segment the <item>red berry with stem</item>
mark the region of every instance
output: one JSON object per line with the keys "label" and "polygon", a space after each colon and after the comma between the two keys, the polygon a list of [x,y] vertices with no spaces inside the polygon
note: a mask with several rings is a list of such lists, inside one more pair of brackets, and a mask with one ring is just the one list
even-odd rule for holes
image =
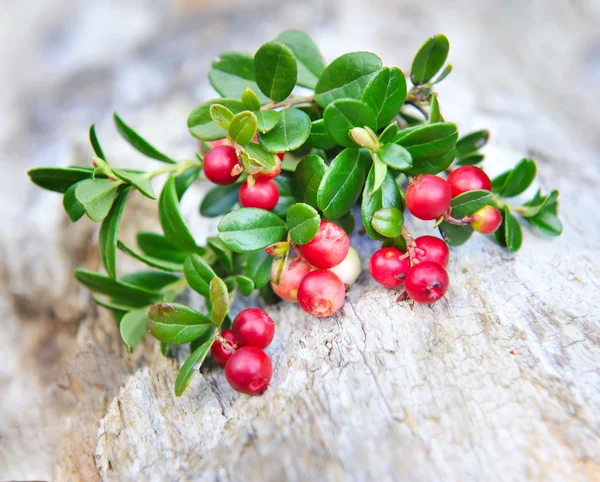
{"label": "red berry with stem", "polygon": [[227,145],[221,145],[210,150],[205,156],[203,162],[203,168],[206,178],[215,184],[224,185],[232,184],[238,179],[240,174],[235,175],[231,175],[233,169],[238,165],[238,161],[235,148]]}
{"label": "red berry with stem", "polygon": [[416,246],[415,257],[419,262],[430,261],[436,262],[445,268],[447,266],[449,259],[449,249],[447,245],[442,239],[432,236],[422,236],[415,239]]}
{"label": "red berry with stem", "polygon": [[502,214],[498,209],[488,205],[475,212],[472,217],[478,217],[478,219],[470,224],[476,232],[487,235],[494,233],[501,225],[503,219]]}
{"label": "red berry with stem", "polygon": [[221,333],[221,337],[225,339],[229,344],[222,343],[221,341],[217,340],[214,341],[211,347],[211,355],[214,361],[220,366],[224,366],[228,360],[235,351],[236,346],[237,348],[237,343],[232,330],[225,330]]}
{"label": "red berry with stem", "polygon": [[463,166],[456,169],[449,174],[447,181],[451,189],[452,198],[453,198],[465,192],[476,190],[484,190],[491,191],[492,188],[491,181],[487,174],[480,168],[476,166]]}
{"label": "red berry with stem", "polygon": [[255,346],[259,348],[266,348],[271,342],[274,336],[275,326],[273,321],[265,311],[257,308],[249,308],[241,311],[234,319],[232,323],[232,331],[235,338],[240,346]]}
{"label": "red berry with stem", "polygon": [[273,179],[278,176],[281,172],[283,154],[277,154],[277,162],[275,167],[271,171],[267,172],[259,172],[253,175],[256,180],[266,180]]}
{"label": "red berry with stem", "polygon": [[298,291],[298,300],[299,304],[304,311],[316,317],[324,317],[329,316],[341,308],[344,302],[345,296],[345,286],[338,276],[327,270],[315,270],[305,276],[300,284]]}
{"label": "red berry with stem", "polygon": [[289,258],[284,262],[278,258],[273,261],[271,272],[271,286],[276,294],[285,301],[292,302],[296,302],[298,298],[298,289],[301,282],[304,277],[313,270],[313,267],[301,257]]}
{"label": "red berry with stem", "polygon": [[267,388],[272,377],[272,362],[268,355],[260,348],[253,346],[245,346],[240,348],[230,357],[225,366],[225,377],[232,388],[236,391],[249,395],[259,394]]}
{"label": "red berry with stem", "polygon": [[259,208],[271,211],[276,205],[279,199],[279,192],[277,184],[272,180],[268,179],[266,180],[256,180],[254,184],[250,187],[247,181],[242,184],[239,193],[240,204],[246,208]]}
{"label": "red berry with stem", "polygon": [[370,260],[369,269],[371,275],[375,281],[387,287],[396,287],[402,284],[409,269],[409,260],[402,252],[395,248],[390,247],[380,249],[373,254]]}
{"label": "red berry with stem", "polygon": [[452,198],[450,186],[445,180],[437,176],[426,174],[421,174],[408,185],[406,192],[406,208],[417,218],[423,220],[432,220],[440,217],[448,210]]}
{"label": "red berry with stem", "polygon": [[404,281],[406,292],[410,298],[416,302],[427,304],[433,303],[442,298],[448,289],[449,279],[447,272],[440,264],[432,261],[426,261],[414,265],[409,270]]}
{"label": "red berry with stem", "polygon": [[317,233],[310,242],[299,247],[300,252],[305,259],[312,265],[321,269],[328,269],[338,265],[345,259],[349,251],[350,243],[348,236],[342,228],[331,222],[322,220]]}

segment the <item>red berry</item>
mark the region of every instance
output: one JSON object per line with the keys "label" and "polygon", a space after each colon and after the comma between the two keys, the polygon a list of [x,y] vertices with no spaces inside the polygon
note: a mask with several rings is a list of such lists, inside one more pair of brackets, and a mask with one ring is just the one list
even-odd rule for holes
{"label": "red berry", "polygon": [[433,303],[442,298],[448,289],[449,279],[447,272],[440,264],[430,261],[426,261],[414,265],[408,272],[404,281],[406,292],[410,298],[416,302],[428,304]]}
{"label": "red berry", "polygon": [[432,236],[422,236],[415,239],[417,249],[414,257],[420,262],[431,261],[438,263],[443,267],[447,266],[449,259],[449,250],[447,244],[442,239]]}
{"label": "red berry", "polygon": [[302,256],[312,265],[321,269],[328,269],[338,265],[345,259],[348,253],[350,245],[349,238],[342,228],[331,222],[327,221],[321,221],[318,231],[315,237],[308,243],[299,247]]}
{"label": "red berry", "polygon": [[231,346],[224,344],[217,340],[214,341],[211,347],[211,355],[214,361],[220,366],[224,366],[228,360],[235,351],[237,343],[232,330],[225,330],[220,334],[224,339],[228,341]]}
{"label": "red berry", "polygon": [[229,359],[225,366],[225,375],[228,382],[233,389],[239,392],[249,395],[254,395],[263,392],[268,386],[272,376],[272,363],[268,355],[260,348],[253,346],[244,346],[237,350]]}
{"label": "red berry", "polygon": [[447,182],[443,179],[434,175],[422,174],[413,180],[409,185],[406,191],[406,206],[411,213],[416,217],[423,220],[432,220],[441,216],[446,212],[450,205],[451,199],[451,189]]}
{"label": "red berry", "polygon": [[282,261],[276,259],[273,261],[271,273],[271,285],[275,293],[284,300],[290,302],[297,302],[298,288],[304,276],[313,270],[312,266],[301,257],[288,258],[279,275],[279,281],[277,284],[278,269]]}
{"label": "red berry", "polygon": [[204,173],[207,179],[216,184],[223,185],[233,184],[239,178],[239,174],[231,176],[231,173],[234,167],[238,165],[238,161],[235,148],[227,145],[221,145],[210,150],[204,158],[203,163]]}
{"label": "red berry", "polygon": [[283,155],[281,154],[276,154],[278,155],[276,166],[271,171],[267,172],[259,172],[254,174],[255,180],[267,180],[272,179],[278,176],[281,172],[282,161]]}
{"label": "red berry", "polygon": [[472,228],[479,233],[488,235],[494,233],[500,226],[503,220],[502,213],[497,209],[491,206],[485,206],[473,214],[473,217],[478,216],[479,218],[471,224]]}
{"label": "red berry", "polygon": [[277,184],[271,180],[256,180],[253,186],[249,188],[248,181],[244,182],[241,187],[239,193],[239,199],[242,206],[246,208],[259,208],[271,211],[276,205],[279,199],[279,192]]}
{"label": "red berry", "polygon": [[476,166],[463,166],[451,172],[448,177],[447,181],[451,189],[451,193],[453,198],[465,192],[476,190],[484,190],[491,191],[492,188],[491,181],[487,174],[480,168]]}
{"label": "red berry", "polygon": [[327,270],[315,270],[305,276],[300,284],[298,291],[298,301],[302,309],[306,312],[314,316],[323,317],[329,316],[341,308],[344,302],[345,294],[345,288],[344,284],[337,275]]}
{"label": "red berry", "polygon": [[379,249],[372,256],[369,265],[369,270],[374,280],[386,287],[396,287],[403,283],[404,277],[409,269],[409,262],[407,257],[403,257],[403,253],[397,249],[392,247]]}
{"label": "red berry", "polygon": [[232,328],[233,334],[240,346],[255,346],[259,348],[265,348],[273,341],[275,326],[273,321],[265,311],[257,308],[249,308],[241,311],[234,319],[232,323]]}

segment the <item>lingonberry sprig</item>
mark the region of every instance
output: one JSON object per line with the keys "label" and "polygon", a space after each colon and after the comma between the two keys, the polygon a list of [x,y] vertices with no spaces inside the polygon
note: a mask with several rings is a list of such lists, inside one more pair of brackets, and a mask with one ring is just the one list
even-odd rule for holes
{"label": "lingonberry sprig", "polygon": [[[189,132],[201,142],[194,159],[178,161],[155,147],[115,114],[115,128],[134,149],[166,166],[146,172],[117,167],[102,148],[93,125],[88,133],[93,152],[89,166],[35,168],[28,172],[33,183],[63,195],[63,205],[73,223],[85,215],[100,225],[98,245],[105,274],[79,269],[74,276],[94,293],[95,302],[113,312],[127,350],[133,351],[148,331],[158,340],[165,355],[173,345],[190,345],[190,354],[177,375],[174,393],[181,395],[210,352],[215,364],[224,367],[225,377],[234,390],[251,395],[262,393],[269,384],[274,370],[267,350],[275,334],[275,323],[263,309],[247,308],[232,318],[231,307],[236,296],[251,297],[256,291],[266,304],[278,299],[297,303],[305,312],[317,317],[328,317],[342,308],[346,292],[361,274],[361,261],[356,250],[350,246],[351,236],[366,235],[381,244],[368,263],[373,280],[396,291],[397,299],[430,304],[442,299],[449,287],[449,247],[464,244],[474,232],[493,235],[492,239],[512,252],[520,249],[523,235],[518,219],[524,219],[548,235],[559,235],[563,228],[558,217],[558,191],[538,192],[522,205],[506,199],[521,196],[535,180],[536,162],[526,158],[493,180],[479,166],[490,134],[484,129],[459,137],[457,126],[444,120],[435,88],[453,69],[446,62],[450,46],[446,36],[436,35],[425,42],[412,61],[409,90],[405,74],[399,68],[383,66],[380,58],[371,52],[348,52],[327,65],[312,40],[304,32],[290,30],[260,47],[254,56],[238,52],[223,53],[211,66],[208,79],[219,96],[198,105],[187,118]],[[158,201],[158,217],[163,232],[138,232],[136,248],[119,240],[119,227],[128,196],[134,191],[156,200],[154,178],[166,176]],[[199,204],[202,217],[221,217],[217,234],[199,245],[180,211],[180,201],[191,184],[203,178],[214,185]],[[406,212],[440,230],[441,238],[430,234],[414,238],[404,224]],[[146,268],[129,274],[117,273],[117,251],[137,259]],[[205,298],[204,314],[177,302],[187,288]],[[363,230],[355,230],[354,206],[359,203]]]}

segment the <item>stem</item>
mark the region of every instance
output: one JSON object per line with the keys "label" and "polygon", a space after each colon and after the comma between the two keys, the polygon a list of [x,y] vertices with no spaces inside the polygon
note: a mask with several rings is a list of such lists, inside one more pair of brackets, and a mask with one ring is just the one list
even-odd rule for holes
{"label": "stem", "polygon": [[309,95],[311,96],[291,98],[280,102],[276,102],[265,105],[261,107],[261,111],[283,107],[285,108],[301,104],[311,103],[315,101],[315,95]]}
{"label": "stem", "polygon": [[497,195],[493,194],[492,193],[491,199],[494,204],[496,204],[499,209],[503,209],[504,207],[508,207],[509,209],[518,213],[519,214],[523,215],[525,211],[524,210],[522,206],[515,206],[501,200]]}
{"label": "stem", "polygon": [[412,266],[419,263],[419,261],[416,257],[417,252],[418,248],[417,249],[416,243],[414,239],[406,226],[402,226],[402,236],[406,242],[407,246],[407,254],[409,258],[410,264]]}
{"label": "stem", "polygon": [[443,220],[450,224],[457,225],[467,225],[472,223],[476,221],[481,217],[477,215],[473,216],[466,216],[460,219],[453,218],[451,214],[450,208],[443,216]]}
{"label": "stem", "polygon": [[145,177],[151,179],[156,176],[166,173],[175,172],[175,175],[178,175],[182,173],[186,170],[192,167],[202,167],[202,163],[198,161],[187,161],[152,171],[146,173]]}

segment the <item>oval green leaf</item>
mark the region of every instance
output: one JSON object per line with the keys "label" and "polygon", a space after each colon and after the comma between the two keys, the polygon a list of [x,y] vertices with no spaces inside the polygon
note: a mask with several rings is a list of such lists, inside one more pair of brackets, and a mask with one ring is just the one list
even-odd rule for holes
{"label": "oval green leaf", "polygon": [[196,311],[184,305],[176,303],[158,303],[151,306],[148,310],[148,328],[152,335],[160,341],[170,344],[181,344],[188,343],[202,336],[210,327],[211,322],[207,317]]}
{"label": "oval green leaf", "polygon": [[193,377],[199,369],[207,355],[214,341],[214,327],[210,327],[200,340],[199,345],[190,355],[184,363],[177,376],[174,387],[174,391],[177,397],[182,395],[189,385]]}
{"label": "oval green leaf", "polygon": [[378,158],[390,167],[397,170],[403,171],[412,167],[412,157],[409,151],[405,148],[397,144],[386,144],[382,146],[377,154]]}
{"label": "oval green leaf", "polygon": [[56,192],[65,193],[68,188],[81,181],[90,179],[93,171],[84,167],[73,167],[66,168],[37,168],[27,171],[27,173],[33,183],[45,189]]}
{"label": "oval green leaf", "polygon": [[[261,103],[266,103],[270,100],[262,94],[255,80],[254,65],[253,57],[245,53],[237,52],[224,52],[213,62],[208,75],[210,83],[217,92],[223,97],[239,99],[243,93],[248,88],[255,92]],[[231,109],[229,105],[226,106]]]}
{"label": "oval green leaf", "polygon": [[119,324],[119,329],[122,341],[124,342],[129,353],[133,352],[139,343],[145,336],[147,330],[148,320],[148,306],[126,313]]}
{"label": "oval green leaf", "polygon": [[312,122],[311,130],[310,135],[308,141],[312,147],[325,150],[330,149],[336,146],[336,142],[328,133],[323,119],[319,119]]}
{"label": "oval green leaf", "polygon": [[311,241],[318,231],[321,220],[319,214],[314,208],[307,204],[303,203],[297,203],[290,208],[287,214],[286,220],[291,241],[297,245],[302,245]]}
{"label": "oval green leaf", "polygon": [[367,233],[372,239],[381,240],[386,238],[373,229],[371,221],[375,213],[381,209],[394,207],[401,211],[404,211],[404,204],[398,187],[392,175],[388,172],[385,177],[380,189],[373,191],[375,174],[374,168],[372,166],[366,181],[361,206],[361,213],[364,226]]}
{"label": "oval green leaf", "polygon": [[261,145],[271,152],[276,153],[285,152],[296,149],[303,145],[310,135],[311,127],[310,117],[306,113],[299,109],[293,108],[287,108],[279,112],[279,119],[275,127],[268,132],[264,134],[259,135],[259,140]]}
{"label": "oval green leaf", "polygon": [[457,151],[459,158],[462,158],[477,151],[483,147],[489,140],[490,134],[488,130],[481,130],[473,132],[461,137],[456,144]]}
{"label": "oval green leaf", "polygon": [[272,110],[268,110],[258,111],[258,109],[255,113],[257,119],[257,123],[258,129],[263,134],[268,132],[272,130],[277,124],[279,120],[279,112]]}
{"label": "oval green leaf", "polygon": [[373,229],[386,238],[396,238],[402,234],[402,228],[404,221],[403,213],[398,208],[392,207],[390,208],[383,208],[375,212],[371,220],[371,225]]}
{"label": "oval green leaf", "polygon": [[206,239],[208,245],[213,251],[226,269],[233,272],[233,259],[231,251],[216,237],[210,237]]}
{"label": "oval green leaf", "polygon": [[252,111],[257,111],[260,109],[261,105],[260,101],[258,97],[252,89],[248,88],[242,93],[242,101],[246,109]]}
{"label": "oval green leaf", "polygon": [[243,296],[250,296],[252,293],[255,287],[252,279],[242,275],[236,275],[235,278],[237,282],[239,289]]}
{"label": "oval green leaf", "polygon": [[427,83],[444,66],[449,52],[449,41],[443,34],[438,34],[433,37],[428,39],[420,48],[413,61],[411,69],[411,80],[415,86]]}
{"label": "oval green leaf", "polygon": [[294,176],[295,181],[294,186],[294,190],[297,198],[315,208],[318,208],[318,191],[323,177],[327,169],[327,166],[322,158],[317,155],[310,155],[301,160],[295,171]]}
{"label": "oval green leaf", "polygon": [[159,218],[166,239],[175,246],[181,249],[189,251],[194,251],[197,249],[195,241],[184,220],[179,207],[179,202],[175,187],[175,179],[170,177],[163,188],[159,200]]}
{"label": "oval green leaf", "polygon": [[380,128],[392,120],[399,112],[406,98],[407,91],[406,80],[402,71],[395,67],[389,68],[385,67],[378,71],[370,80],[366,87],[362,96],[362,100],[367,104],[376,115],[377,127]]}
{"label": "oval green leaf", "polygon": [[253,208],[243,208],[225,215],[218,226],[219,237],[224,244],[230,249],[235,252],[241,253],[264,248],[278,241],[283,237],[287,230],[285,222],[277,215],[265,210]]}
{"label": "oval green leaf", "polygon": [[77,199],[75,195],[75,191],[77,187],[77,184],[74,184],[65,191],[63,198],[63,206],[69,217],[72,222],[76,222],[86,213],[81,204]]}
{"label": "oval green leaf", "polygon": [[158,300],[160,295],[155,291],[136,286],[126,282],[115,280],[106,276],[86,270],[79,269],[75,271],[75,278],[82,284],[95,293],[103,294],[111,297],[114,302],[137,307],[149,305]]}
{"label": "oval green leaf", "polygon": [[222,105],[229,109],[232,113],[236,114],[246,109],[243,104],[239,99],[223,98],[217,98],[205,102],[197,106],[189,115],[187,121],[188,129],[193,136],[204,141],[211,141],[224,138],[226,134],[226,130],[214,123],[210,114],[210,107],[216,104]]}
{"label": "oval green leaf", "polygon": [[456,225],[448,223],[445,221],[439,225],[439,230],[443,238],[446,243],[452,246],[458,246],[463,244],[470,238],[474,231],[470,225]]}
{"label": "oval green leaf", "polygon": [[235,143],[242,145],[245,145],[249,143],[257,132],[258,126],[258,122],[254,113],[249,111],[244,111],[235,115],[232,119],[229,125],[229,135]]}
{"label": "oval green leaf", "polygon": [[209,111],[211,118],[216,125],[228,131],[230,123],[234,116],[233,112],[223,105],[219,104],[214,104],[210,106]]}
{"label": "oval green leaf", "polygon": [[117,130],[126,141],[136,150],[146,156],[166,163],[175,164],[176,162],[171,158],[158,150],[150,144],[141,136],[121,119],[116,112],[113,115]]}
{"label": "oval green leaf", "polygon": [[500,227],[493,235],[496,242],[501,245],[506,247],[510,252],[516,252],[522,246],[522,231],[519,222],[511,213],[509,208],[505,207],[503,210],[503,221]]}
{"label": "oval green leaf", "polygon": [[131,248],[121,241],[116,242],[119,249],[145,264],[148,266],[169,272],[183,272],[183,264],[180,262],[175,262],[157,258],[136,252]]}
{"label": "oval green leaf", "polygon": [[121,180],[133,186],[145,196],[151,199],[156,199],[151,182],[145,173],[134,173],[120,169],[113,169],[113,173]]}
{"label": "oval green leaf", "polygon": [[252,280],[254,285],[258,290],[269,282],[272,260],[273,258],[266,253],[262,248],[258,250],[248,253],[245,271],[245,276]]}
{"label": "oval green leaf", "polygon": [[312,89],[314,89],[318,80],[325,68],[325,64],[317,46],[307,34],[298,30],[287,30],[279,35],[275,40],[287,46],[293,53],[296,58],[298,71],[297,78],[298,85]]}
{"label": "oval green leaf", "polygon": [[534,160],[527,158],[522,158],[519,162],[513,169],[502,174],[492,180],[492,191],[503,197],[512,197],[522,193],[529,187],[535,178],[537,169]]}
{"label": "oval green leaf", "polygon": [[217,186],[209,190],[203,199],[200,205],[200,215],[208,217],[218,217],[230,211],[238,201],[239,183],[226,186]]}
{"label": "oval green leaf", "polygon": [[340,145],[346,147],[356,147],[357,145],[349,135],[349,131],[355,127],[368,127],[376,131],[377,125],[375,114],[367,104],[359,100],[351,99],[339,99],[329,104],[328,104],[323,113],[323,120],[328,134]]}
{"label": "oval green leaf", "polygon": [[96,124],[91,124],[89,131],[89,137],[94,153],[100,158],[105,160],[106,159],[98,139],[96,132]]}
{"label": "oval green leaf", "polygon": [[75,192],[75,196],[85,211],[92,221],[97,222],[105,218],[108,214],[114,201],[115,195],[120,183],[107,179],[90,179],[78,183]]}
{"label": "oval green leaf", "polygon": [[471,190],[473,191],[468,191],[461,194],[452,199],[451,206],[452,213],[455,218],[458,217],[467,216],[482,208],[490,202],[491,198],[491,192],[486,190]]}
{"label": "oval green leaf", "polygon": [[209,288],[210,294],[210,302],[212,307],[211,312],[212,323],[217,327],[220,327],[228,312],[229,308],[229,296],[227,287],[224,281],[216,275],[210,282]]}
{"label": "oval green leaf", "polygon": [[103,221],[100,228],[99,235],[99,249],[102,262],[109,276],[114,279],[116,278],[116,258],[117,240],[120,221],[126,202],[130,188],[124,188],[117,196],[113,204],[109,213]]}
{"label": "oval green leaf", "polygon": [[290,48],[278,42],[268,42],[260,47],[254,57],[254,69],[257,84],[261,91],[269,98],[277,102],[284,100],[290,95],[296,84],[298,73],[298,69],[296,59]]}
{"label": "oval green leaf", "polygon": [[188,256],[187,252],[176,247],[167,241],[163,235],[150,232],[138,232],[136,238],[138,246],[144,254],[150,257],[175,263],[182,264]]}
{"label": "oval green leaf", "polygon": [[184,275],[188,284],[192,289],[206,298],[210,297],[210,282],[216,275],[216,274],[209,264],[201,257],[195,254],[191,254],[186,260],[184,264]]}

